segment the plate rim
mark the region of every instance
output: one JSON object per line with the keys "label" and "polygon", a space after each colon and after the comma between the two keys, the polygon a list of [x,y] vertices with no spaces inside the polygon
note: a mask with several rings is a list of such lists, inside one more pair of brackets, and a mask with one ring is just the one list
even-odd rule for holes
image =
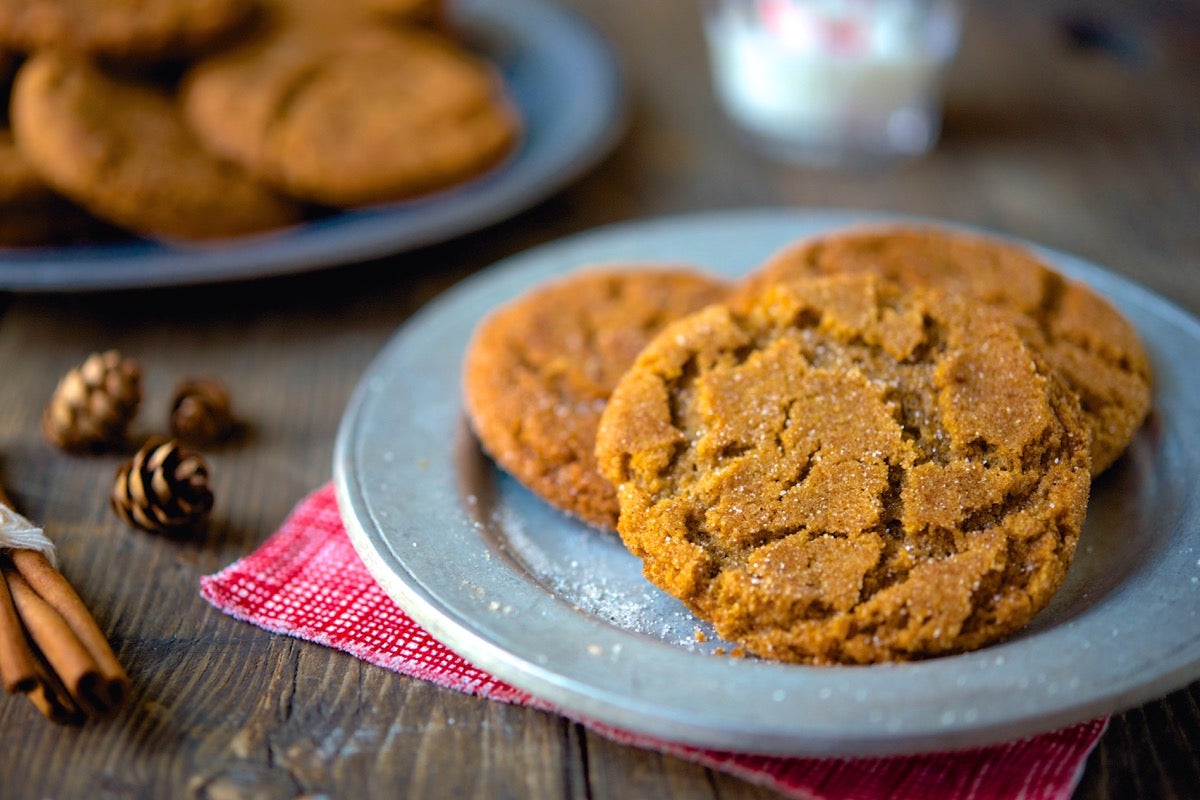
{"label": "plate rim", "polygon": [[[465,30],[509,38],[523,54],[535,53],[559,63],[570,57],[576,68],[558,73],[579,84],[577,93],[589,97],[569,138],[530,145],[527,137],[510,160],[474,180],[416,200],[351,209],[286,228],[228,240],[168,244],[137,236],[107,243],[21,248],[0,247],[0,291],[19,293],[64,293],[191,286],[298,274],[403,253],[486,228],[530,208],[581,177],[603,159],[620,141],[629,123],[628,99],[622,67],[612,47],[582,14],[545,0],[456,0],[451,13]],[[558,111],[557,122],[565,121],[566,114]]]}
{"label": "plate rim", "polygon": [[[538,664],[528,653],[515,655],[480,633],[477,619],[466,619],[450,609],[402,563],[382,536],[378,520],[372,518],[361,475],[356,472],[354,435],[376,380],[411,332],[449,313],[462,299],[551,256],[586,249],[597,242],[683,225],[710,227],[733,221],[770,219],[817,220],[826,227],[865,223],[925,223],[992,235],[1030,245],[1074,278],[1106,276],[1111,284],[1129,293],[1116,302],[1150,304],[1165,321],[1184,329],[1200,343],[1200,322],[1185,310],[1132,281],[1075,256],[982,228],[951,221],[896,213],[777,207],[699,212],[616,223],[547,243],[499,261],[444,293],[398,329],[366,371],[348,403],[335,443],[334,478],[341,513],[351,540],[374,578],[412,617],[453,650],[494,675],[553,704],[568,716],[598,721],[640,734],[697,746],[778,755],[887,755],[993,744],[1079,722],[1135,705],[1195,680],[1200,662],[1193,653],[1186,662],[1161,671],[1152,681],[1133,681],[1102,694],[1044,709],[1039,713],[973,725],[960,718],[953,727],[933,725],[905,729],[902,734],[885,730],[847,735],[845,730],[733,723],[723,717],[696,713],[677,715],[665,721],[635,707],[647,700],[612,691],[584,692],[562,673],[563,665]],[[1007,646],[1005,642],[972,654],[911,664],[840,668],[860,676],[877,675],[868,684],[904,673],[928,673],[917,679],[947,678],[944,665],[956,659],[987,660]],[[830,668],[747,662],[736,668],[770,674],[782,670],[823,672]],[[657,655],[680,649],[660,642],[647,643]],[[1194,507],[1182,523],[1195,522]],[[1195,539],[1195,524],[1184,532]]]}

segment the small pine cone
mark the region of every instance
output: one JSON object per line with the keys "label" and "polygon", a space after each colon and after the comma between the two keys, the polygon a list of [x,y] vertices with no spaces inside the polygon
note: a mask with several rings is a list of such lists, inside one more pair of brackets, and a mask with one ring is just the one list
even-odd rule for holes
{"label": "small pine cone", "polygon": [[176,387],[169,423],[171,431],[176,438],[198,444],[210,444],[222,441],[228,437],[233,429],[233,418],[228,390],[220,381],[210,378],[186,379]]}
{"label": "small pine cone", "polygon": [[131,526],[150,532],[178,532],[198,529],[206,520],[213,505],[213,495],[207,484],[207,467],[199,455],[182,451],[175,441],[154,437],[139,450],[131,460],[118,468],[109,504],[115,513]]}
{"label": "small pine cone", "polygon": [[52,443],[68,451],[91,451],[114,447],[121,443],[141,401],[141,370],[137,361],[125,358],[116,350],[91,354],[80,366],[71,370],[61,379],[44,412],[42,423],[43,432]]}

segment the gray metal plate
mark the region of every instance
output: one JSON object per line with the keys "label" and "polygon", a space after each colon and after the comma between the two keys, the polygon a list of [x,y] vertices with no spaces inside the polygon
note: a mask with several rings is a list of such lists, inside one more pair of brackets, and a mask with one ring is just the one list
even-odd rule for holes
{"label": "gray metal plate", "polygon": [[67,292],[187,285],[298,273],[336,265],[347,265],[444,241],[499,221],[533,205],[586,171],[614,146],[625,125],[624,99],[617,62],[606,41],[582,18],[548,0],[457,0],[453,5],[454,20],[478,49],[499,67],[523,121],[522,143],[514,155],[492,171],[460,186],[414,200],[347,210],[281,230],[217,242],[172,244],[131,238],[108,243],[0,249],[0,289],[8,291]]}
{"label": "gray metal plate", "polygon": [[855,213],[774,209],[711,213],[615,225],[537,248],[494,265],[446,293],[405,325],[370,366],[345,412],[336,447],[334,471],[341,510],[354,545],[385,591],[440,640],[481,668],[558,706],[568,715],[598,720],[630,731],[706,747],[763,753],[848,756],[919,752],[1000,742],[1131,707],[1200,678],[1200,369],[1200,322],[1149,291],[1078,258],[1038,248],[1049,262],[1111,298],[1136,326],[1146,342],[1156,373],[1155,411],[1124,457],[1095,483],[1083,539],[1065,585],[1053,601],[1018,637],[977,652],[910,664],[857,667],[807,667],[715,655],[722,643],[676,601],[647,584],[615,535],[594,531],[549,508],[501,472],[482,454],[464,422],[460,399],[460,362],[474,325],[491,309],[536,284],[582,266],[607,261],[689,261],[729,276],[740,276],[792,239],[848,224],[901,218]]}

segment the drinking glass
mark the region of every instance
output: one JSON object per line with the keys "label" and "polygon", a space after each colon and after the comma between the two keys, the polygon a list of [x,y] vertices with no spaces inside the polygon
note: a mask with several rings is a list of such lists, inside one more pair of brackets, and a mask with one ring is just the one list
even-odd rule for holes
{"label": "drinking glass", "polygon": [[787,161],[810,165],[847,166],[880,164],[921,155],[932,149],[941,128],[942,75],[958,47],[963,9],[957,0],[704,0],[704,19],[715,93],[730,118],[754,145]]}

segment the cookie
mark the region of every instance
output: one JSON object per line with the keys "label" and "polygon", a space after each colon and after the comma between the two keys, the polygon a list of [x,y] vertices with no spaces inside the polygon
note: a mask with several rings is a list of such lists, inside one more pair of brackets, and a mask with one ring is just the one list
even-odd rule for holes
{"label": "cookie", "polygon": [[724,297],[728,287],[715,279],[683,267],[649,265],[634,269],[613,266],[582,271],[524,294],[494,312],[478,325],[464,359],[464,400],[468,418],[484,448],[498,464],[528,488],[562,510],[600,528],[615,528],[618,508],[613,486],[596,472],[594,456],[595,430],[607,397],[643,345],[669,321]]}
{"label": "cookie", "polygon": [[110,237],[111,233],[101,223],[49,189],[18,150],[9,131],[0,130],[0,246],[21,247],[49,244],[62,244]]}
{"label": "cookie", "polygon": [[[0,128],[0,246],[18,247],[75,242],[91,238],[102,238],[106,231],[101,224],[54,192],[47,186],[16,146],[6,122]],[[11,54],[0,52],[0,94],[7,102],[11,89],[11,79],[19,60]]]}
{"label": "cookie", "polygon": [[[17,148],[5,119],[5,124],[0,125],[0,206],[7,208],[19,207],[26,204],[38,204],[53,194]],[[0,51],[0,97],[7,99],[11,93],[11,79],[19,61],[11,54]]]}
{"label": "cookie", "polygon": [[442,0],[357,0],[367,12],[388,20],[428,24],[438,27],[444,27],[447,19],[445,4]]}
{"label": "cookie", "polygon": [[[18,246],[38,243],[48,235],[48,227],[37,222],[41,214],[26,214],[25,209],[40,206],[54,195],[44,184],[16,147],[10,132],[6,129],[0,129],[0,246]],[[0,89],[6,98],[9,90],[8,82],[16,62],[10,54],[0,51]]]}
{"label": "cookie", "polygon": [[182,97],[188,121],[212,150],[236,161],[261,180],[287,194],[329,206],[344,207],[406,199],[460,183],[489,169],[511,152],[518,138],[519,120],[494,69],[444,38],[420,28],[369,24],[314,26],[282,23],[220,55],[200,61],[183,79]]}
{"label": "cookie", "polygon": [[1090,484],[1088,434],[1075,396],[1020,336],[1009,312],[977,306],[960,297],[901,290],[871,274],[776,285],[743,308],[715,305],[668,326],[644,349],[612,393],[596,433],[600,471],[619,488],[619,533],[651,581],[715,624],[719,634],[768,659],[819,664],[909,660],[976,649],[1019,630],[1055,594],[1071,561],[1083,522]]}
{"label": "cookie", "polygon": [[250,16],[254,8],[253,0],[141,0],[133,4],[127,0],[0,0],[0,41],[19,51],[55,49],[123,59],[175,58],[196,52],[219,41]]}
{"label": "cookie", "polygon": [[907,286],[930,286],[963,293],[984,303],[1019,311],[1026,319],[1023,329],[1029,341],[1062,375],[1079,398],[1092,433],[1092,466],[1097,476],[1124,452],[1152,406],[1152,378],[1149,360],[1135,329],[1112,305],[1084,285],[1064,278],[1025,248],[997,239],[928,228],[899,227],[851,230],[801,242],[778,253],[746,280],[738,293],[744,298],[775,282],[803,277],[851,272],[874,272]]}
{"label": "cookie", "polygon": [[284,226],[298,220],[299,209],[251,180],[242,170],[207,153],[187,128],[170,98],[152,88],[110,76],[85,60],[47,51],[36,55],[22,65],[16,77],[11,108],[13,132],[20,150],[49,185],[105,221],[144,235],[170,239],[202,239],[242,235]]}
{"label": "cookie", "polygon": [[441,25],[446,13],[440,0],[346,0],[333,4],[325,0],[263,0],[263,4],[273,13],[279,13],[293,21],[303,24],[314,22],[325,25],[341,25],[348,19],[361,18],[405,24],[424,24]]}

